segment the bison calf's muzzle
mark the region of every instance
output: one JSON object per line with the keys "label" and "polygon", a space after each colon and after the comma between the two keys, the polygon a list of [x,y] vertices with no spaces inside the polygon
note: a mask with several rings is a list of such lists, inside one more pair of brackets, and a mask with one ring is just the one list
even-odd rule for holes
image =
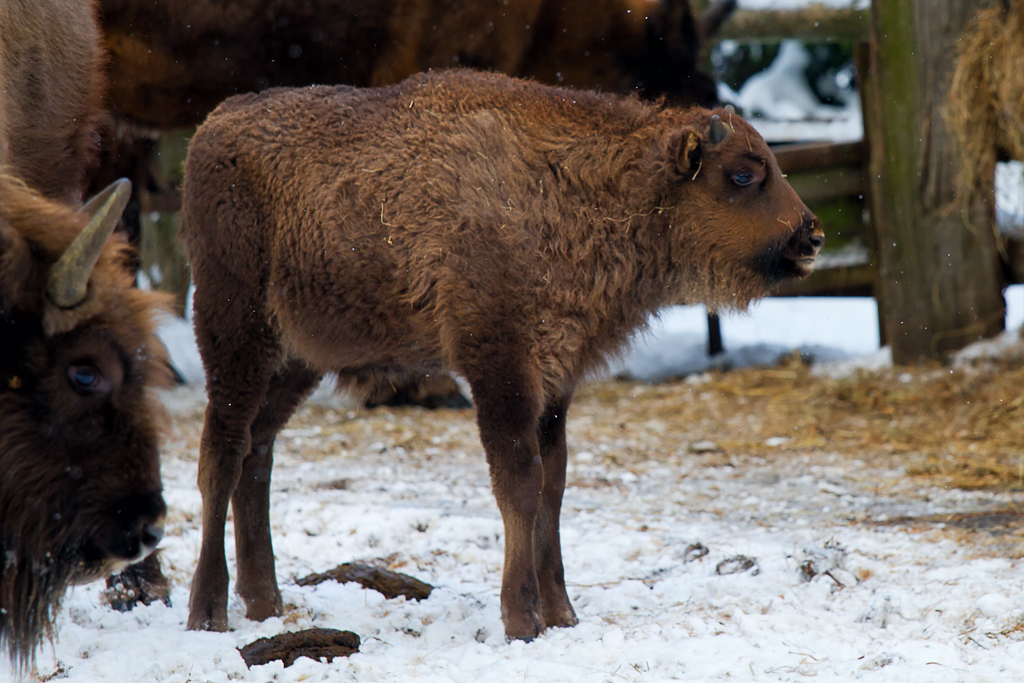
{"label": "bison calf's muzzle", "polygon": [[825,237],[817,218],[807,213],[781,251],[783,262],[780,272],[775,274],[775,279],[781,282],[794,277],[803,277],[813,272],[816,260],[825,244]]}
{"label": "bison calf's muzzle", "polygon": [[623,97],[547,87],[506,77],[455,70],[416,76],[388,89],[325,87],[275,90],[227,99],[198,130],[189,147],[183,194],[182,235],[193,271],[196,336],[207,374],[209,401],[200,449],[199,482],[203,498],[202,547],[190,598],[189,627],[225,630],[229,579],[223,538],[229,505],[233,507],[238,573],[237,588],[252,619],[281,613],[268,520],[273,438],[324,374],[335,373],[344,386],[408,372],[455,371],[468,381],[506,537],[500,606],[508,638],[531,639],[548,627],[577,623],[564,582],[559,521],[566,471],[566,414],[579,381],[602,366],[656,310],[680,301],[741,309],[783,280],[808,274],[823,243],[819,225],[789,185],[764,140],[729,110],[677,109]]}

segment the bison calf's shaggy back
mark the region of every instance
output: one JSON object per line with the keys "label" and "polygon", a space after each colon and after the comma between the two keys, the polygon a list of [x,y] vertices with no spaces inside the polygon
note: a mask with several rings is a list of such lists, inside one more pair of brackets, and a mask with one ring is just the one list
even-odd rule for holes
{"label": "bison calf's shaggy back", "polygon": [[186,167],[183,236],[194,273],[196,334],[210,382],[199,469],[203,505],[203,543],[191,594],[189,628],[225,629],[228,576],[223,546],[228,501],[233,505],[238,563],[237,587],[252,619],[281,614],[269,528],[268,501],[274,435],[324,373],[336,373],[342,381],[382,379],[397,371],[455,370],[470,384],[506,539],[501,605],[507,637],[532,639],[548,626],[570,626],[577,621],[565,591],[559,537],[559,514],[565,479],[567,409],[579,380],[614,354],[654,310],[679,300],[740,309],[781,281],[808,273],[824,240],[817,221],[787,184],[766,144],[748,124],[726,111],[670,109],[622,97],[546,87],[493,74],[455,71],[416,76],[390,88],[362,90],[344,87],[275,90],[229,99],[211,115],[192,140]]}

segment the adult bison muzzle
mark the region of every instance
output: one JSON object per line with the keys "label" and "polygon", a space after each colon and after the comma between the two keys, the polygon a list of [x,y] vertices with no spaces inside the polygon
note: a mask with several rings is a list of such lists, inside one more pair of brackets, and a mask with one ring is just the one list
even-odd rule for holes
{"label": "adult bison muzzle", "polygon": [[77,211],[42,197],[16,179],[0,174],[0,644],[18,669],[31,662],[38,642],[52,633],[53,620],[68,586],[96,579],[145,558],[161,539],[165,505],[162,499],[155,426],[159,411],[146,390],[166,373],[162,347],[153,335],[151,316],[158,298],[133,288],[123,248],[109,238],[128,197],[127,181],[116,184]]}
{"label": "adult bison muzzle", "polygon": [[196,334],[207,373],[209,399],[198,467],[203,502],[203,542],[191,593],[188,628],[226,630],[228,577],[223,543],[228,503],[232,503],[238,563],[237,587],[253,620],[281,613],[268,519],[273,442],[279,429],[325,372],[360,382],[402,371],[453,370],[469,381],[506,541],[501,602],[507,637],[531,639],[548,627],[577,623],[564,584],[558,525],[566,465],[565,415],[580,378],[600,367],[656,309],[680,301],[741,309],[782,280],[808,274],[824,241],[819,225],[785,180],[769,148],[750,126],[727,110],[673,109],[629,98],[548,87],[493,74],[452,71],[420,75],[383,90],[334,87],[274,90],[230,99],[213,112],[192,140],[186,165],[182,234],[194,273]]}

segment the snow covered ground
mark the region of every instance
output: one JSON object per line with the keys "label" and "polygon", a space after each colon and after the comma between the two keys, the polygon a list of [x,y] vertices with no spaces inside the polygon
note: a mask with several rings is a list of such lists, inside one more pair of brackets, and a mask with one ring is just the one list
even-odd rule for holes
{"label": "snow covered ground", "polygon": [[[992,681],[1024,678],[1024,644],[1015,628],[1024,616],[1024,576],[1019,563],[934,534],[870,523],[897,515],[965,511],[1005,504],[1002,494],[942,490],[901,483],[899,469],[864,464],[840,454],[785,454],[786,438],[770,440],[785,456],[774,462],[738,453],[725,462],[710,462],[697,443],[647,453],[643,443],[615,441],[596,436],[603,418],[583,408],[570,419],[570,468],[562,525],[569,592],[581,620],[577,627],[550,631],[533,643],[505,643],[498,611],[503,532],[470,412],[350,411],[328,395],[282,434],[277,451],[272,500],[273,532],[286,615],[260,623],[247,621],[238,596],[231,595],[228,634],[186,632],[188,588],[198,552],[201,502],[194,482],[204,396],[195,386],[168,394],[173,426],[162,465],[170,516],[162,556],[173,584],[173,606],[153,605],[122,615],[103,605],[101,583],[73,589],[58,620],[59,638],[39,659],[38,677],[85,683],[115,681],[219,682],[224,681],[790,681]],[[822,356],[861,359],[877,350],[876,310],[868,299],[770,299],[747,316],[726,316],[723,326],[727,346],[737,358],[767,342],[781,350],[814,346]],[[327,664],[303,658],[286,670],[279,662],[247,669],[236,649],[262,636],[315,626],[353,630],[362,637],[362,652]],[[623,363],[671,375],[703,353],[703,310],[672,309]],[[438,587],[427,601],[390,600],[355,585],[297,586],[292,579],[345,562],[376,558]],[[178,364],[195,355],[186,326],[169,326],[165,337]],[[715,567],[738,554],[755,559],[757,568],[723,575]],[[1009,292],[1011,326],[1024,322],[1020,287]],[[699,376],[680,386],[701,401]],[[800,568],[809,560],[818,575],[806,582]],[[695,560],[689,548],[699,542],[710,552]],[[229,528],[228,558],[234,576],[233,545]],[[642,430],[654,434],[665,427],[652,422]]]}

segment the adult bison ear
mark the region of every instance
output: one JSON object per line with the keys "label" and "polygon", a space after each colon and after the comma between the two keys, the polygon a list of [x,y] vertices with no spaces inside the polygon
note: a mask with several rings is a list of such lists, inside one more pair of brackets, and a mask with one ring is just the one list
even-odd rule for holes
{"label": "adult bison ear", "polygon": [[20,300],[30,277],[32,266],[32,251],[21,235],[12,228],[6,218],[0,213],[0,315],[13,306]]}
{"label": "adult bison ear", "polygon": [[672,134],[668,147],[668,163],[673,166],[676,172],[685,179],[696,179],[702,165],[703,149],[703,143],[698,133],[691,129],[685,129]]}
{"label": "adult bison ear", "polygon": [[49,299],[60,308],[72,308],[81,303],[86,297],[88,282],[97,261],[119,220],[131,195],[131,181],[122,178],[111,184],[79,209],[79,213],[87,217],[87,224],[50,270],[46,292]]}

